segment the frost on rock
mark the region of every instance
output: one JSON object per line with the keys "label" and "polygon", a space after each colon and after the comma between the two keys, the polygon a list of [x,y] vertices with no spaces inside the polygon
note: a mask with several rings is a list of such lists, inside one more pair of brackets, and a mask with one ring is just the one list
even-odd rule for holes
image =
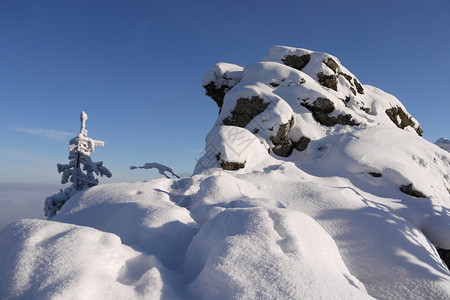
{"label": "frost on rock", "polygon": [[104,147],[104,142],[92,139],[87,136],[86,123],[87,115],[83,110],[80,115],[81,126],[79,135],[69,141],[69,156],[70,162],[67,164],[57,164],[58,173],[62,173],[61,183],[65,184],[71,181],[72,185],[56,194],[46,198],[44,207],[45,215],[50,219],[57,213],[68,199],[78,192],[89,188],[98,184],[98,180],[95,175],[110,177],[112,176],[111,172],[104,166],[102,161],[97,162],[93,162],[90,155],[94,151],[96,147]]}
{"label": "frost on rock", "polygon": [[179,176],[174,173],[170,167],[157,163],[146,163],[142,166],[137,166],[139,167],[134,166],[130,166],[130,170],[137,169],[137,168],[144,169],[152,169],[154,168],[158,170],[160,174],[165,176],[165,177],[169,179],[170,177],[165,173],[167,172],[171,174],[177,178],[181,178]]}

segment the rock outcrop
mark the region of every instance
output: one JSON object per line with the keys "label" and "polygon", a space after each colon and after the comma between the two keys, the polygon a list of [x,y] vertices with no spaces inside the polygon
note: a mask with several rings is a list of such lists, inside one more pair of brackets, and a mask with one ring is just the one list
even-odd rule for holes
{"label": "rock outcrop", "polygon": [[219,63],[212,67],[209,71],[204,77],[203,80],[202,85],[205,89],[206,94],[214,100],[220,109],[222,107],[225,94],[237,84],[238,84],[242,77],[242,72],[243,68],[239,66],[233,64],[223,63]]}
{"label": "rock outcrop", "polygon": [[417,125],[415,121],[413,121],[411,116],[406,113],[401,107],[392,107],[388,109],[386,109],[386,113],[394,124],[399,128],[403,129],[409,126],[413,128],[417,133],[420,136],[422,136],[423,131],[421,127]]}
{"label": "rock outcrop", "polygon": [[234,109],[231,113],[231,117],[228,117],[222,121],[224,125],[231,125],[245,128],[249,122],[256,116],[264,111],[270,103],[264,103],[263,99],[257,96],[253,96],[251,99],[247,98],[239,98]]}
{"label": "rock outcrop", "polygon": [[374,87],[362,85],[359,80],[332,55],[303,49],[278,46],[274,46],[262,62],[243,67],[226,63],[218,63],[207,72],[202,83],[207,95],[213,99],[220,109],[218,119],[215,126],[235,126],[248,129],[269,152],[280,157],[289,157],[293,152],[306,150],[311,141],[323,138],[329,130],[333,132],[348,131],[345,126],[361,128],[381,125],[414,131],[421,137],[422,130],[419,124],[406,110],[398,99]]}

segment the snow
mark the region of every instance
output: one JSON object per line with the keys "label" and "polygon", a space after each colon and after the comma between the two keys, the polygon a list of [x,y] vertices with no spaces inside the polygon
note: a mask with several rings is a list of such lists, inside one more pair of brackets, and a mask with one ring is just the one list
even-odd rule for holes
{"label": "snow", "polygon": [[242,77],[242,72],[243,68],[237,65],[228,63],[218,63],[212,67],[205,75],[202,81],[202,86],[206,86],[209,82],[215,82],[217,87],[220,88],[223,84],[231,87],[235,85],[239,82]]}
{"label": "snow", "polygon": [[[303,213],[281,209],[256,208],[235,208],[224,211],[203,226],[192,242],[187,254],[185,266],[188,271],[188,278],[195,278],[188,286],[189,290],[204,299],[298,299],[309,298],[313,295],[318,299],[326,298],[339,289],[338,295],[343,299],[369,299],[362,284],[347,270],[332,239],[313,219]],[[322,282],[327,282],[326,287],[322,286]]]}
{"label": "snow", "polygon": [[221,126],[216,128],[207,136],[206,141],[205,154],[198,160],[194,174],[210,168],[219,168],[221,162],[228,162],[243,163],[247,168],[252,168],[260,164],[262,160],[266,157],[267,151],[263,144],[250,132],[243,128],[232,126]]}
{"label": "snow", "polygon": [[[355,77],[332,55],[296,48],[274,46],[262,62],[243,67],[222,63],[215,65],[205,76],[203,83],[220,82],[228,87],[220,113],[206,140],[205,153],[199,160],[193,175],[186,178],[164,178],[150,181],[99,185],[80,192],[71,197],[51,221],[25,219],[11,224],[0,232],[0,299],[316,299],[450,299],[450,271],[438,255],[437,248],[450,249],[450,153],[420,138],[417,131],[419,124],[395,97],[369,85],[362,85],[365,93],[349,94],[350,82],[339,79],[336,91],[321,85],[316,76],[318,71],[331,75],[333,71],[323,63],[330,57],[337,63],[337,71]],[[231,116],[239,98],[258,96],[268,106],[243,127],[224,125],[222,121]],[[330,99],[335,109],[329,116],[350,114],[356,125],[323,126],[303,103],[311,104],[319,97]],[[294,120],[288,136],[293,142],[305,136],[311,139],[305,151],[294,150],[289,157],[281,157],[273,153],[273,137],[290,119]],[[311,60],[301,71],[280,63],[287,54],[311,54]],[[386,109],[399,107],[414,124],[401,129],[386,115]],[[242,166],[232,171],[221,168],[226,161]],[[147,166],[166,170],[162,165],[154,163]],[[447,144],[446,139],[440,139],[438,145]],[[408,185],[414,194],[404,192]],[[343,96],[351,98],[348,102],[342,101]],[[371,108],[369,113],[360,108]]]}
{"label": "snow", "polygon": [[446,138],[442,138],[438,139],[435,143],[436,145],[445,150],[449,152],[450,152],[450,141]]}

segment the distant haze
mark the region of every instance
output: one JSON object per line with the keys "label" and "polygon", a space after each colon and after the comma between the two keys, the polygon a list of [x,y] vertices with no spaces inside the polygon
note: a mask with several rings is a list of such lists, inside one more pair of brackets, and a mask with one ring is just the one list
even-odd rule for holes
{"label": "distant haze", "polygon": [[0,231],[7,225],[17,220],[24,218],[32,218],[45,219],[43,207],[45,198],[59,191],[59,189],[63,187],[62,185],[38,184],[10,184],[0,183]]}

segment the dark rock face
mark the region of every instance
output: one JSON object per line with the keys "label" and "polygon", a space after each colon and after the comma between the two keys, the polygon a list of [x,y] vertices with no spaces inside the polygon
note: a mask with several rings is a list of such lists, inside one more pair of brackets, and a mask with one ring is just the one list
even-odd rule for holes
{"label": "dark rock face", "polygon": [[325,114],[328,114],[332,112],[335,108],[334,103],[330,100],[326,98],[324,98],[318,97],[313,103],[313,107],[315,111],[321,112]]}
{"label": "dark rock face", "polygon": [[449,269],[450,269],[450,250],[443,249],[439,248],[437,248],[438,253],[443,262],[446,264]]}
{"label": "dark rock face", "polygon": [[288,134],[290,129],[293,125],[294,124],[294,120],[295,119],[291,118],[290,122],[280,125],[278,132],[275,136],[271,136],[270,138],[274,145],[272,149],[273,152],[278,155],[283,157],[287,157],[291,155],[293,150],[293,145],[292,140],[288,139]]}
{"label": "dark rock face", "polygon": [[[423,131],[421,127],[419,126],[415,129],[414,126],[416,125],[414,121],[399,107],[393,107],[385,111],[386,113],[394,124],[399,128],[403,129],[408,126],[410,126],[414,128],[417,133],[420,136],[422,136]],[[400,123],[399,121],[400,118]]]}
{"label": "dark rock face", "polygon": [[332,70],[333,70],[334,73],[336,73],[338,68],[338,64],[331,58],[327,58],[329,59],[325,62],[324,62],[326,66],[327,66]]}
{"label": "dark rock face", "polygon": [[353,117],[349,114],[343,115],[339,115],[336,117],[331,117],[325,114],[319,113],[315,114],[314,115],[318,121],[320,123],[326,126],[333,126],[338,124],[345,125],[350,125],[352,126],[357,125],[352,118]]}
{"label": "dark rock face", "polygon": [[268,84],[271,85],[273,87],[277,87],[281,84],[279,84],[275,82],[272,82]]}
{"label": "dark rock face", "polygon": [[293,144],[294,148],[299,151],[303,151],[307,149],[308,146],[310,141],[312,141],[308,138],[303,136],[303,137],[300,138],[300,140],[294,143]]}
{"label": "dark rock face", "polygon": [[337,76],[335,75],[326,75],[322,72],[319,72],[317,75],[319,83],[323,86],[330,88],[336,91],[337,91]]}
{"label": "dark rock face", "polygon": [[354,80],[353,79],[357,92],[360,94],[364,94],[364,90],[362,86],[356,79],[355,77]]}
{"label": "dark rock face", "polygon": [[377,172],[369,172],[370,175],[374,177],[382,177],[382,174]]}
{"label": "dark rock face", "polygon": [[424,194],[419,191],[413,189],[412,183],[408,185],[404,185],[400,187],[400,191],[401,191],[406,194],[410,195],[414,197],[427,198]]}
{"label": "dark rock face", "polygon": [[223,100],[225,96],[225,95],[232,87],[225,85],[223,85],[219,88],[217,88],[216,84],[212,81],[205,86],[204,87],[206,95],[212,98],[216,103],[220,109],[222,108],[223,104]]}
{"label": "dark rock face", "polygon": [[232,113],[232,117],[229,117],[223,120],[223,125],[229,125],[241,127],[245,127],[254,117],[264,111],[268,107],[269,103],[264,103],[263,99],[257,96],[253,96],[251,99],[245,98],[239,98],[236,105],[234,109],[231,113]]}
{"label": "dark rock face", "polygon": [[339,72],[338,74],[344,77],[350,84],[351,85],[353,86],[354,84],[352,83],[353,77],[349,75],[342,72]]}
{"label": "dark rock face", "polygon": [[285,56],[282,60],[283,63],[288,66],[296,69],[300,71],[301,70],[307,65],[310,60],[311,56],[310,54],[306,54],[301,56],[293,55],[289,55]]}
{"label": "dark rock face", "polygon": [[228,170],[232,171],[240,169],[245,167],[246,161],[242,162],[230,162],[221,160],[221,153],[217,153],[216,156],[217,161],[220,161],[220,165],[224,170]]}
{"label": "dark rock face", "polygon": [[242,162],[244,163],[236,162],[224,162],[222,161],[220,165],[221,165],[222,169],[227,170],[233,171],[244,168],[246,163],[246,161]]}
{"label": "dark rock face", "polygon": [[343,102],[346,107],[348,107],[348,103],[350,102],[351,98],[349,97],[344,98],[346,99],[341,99],[342,103]]}
{"label": "dark rock face", "polygon": [[326,98],[319,98],[313,102],[313,106],[307,103],[300,103],[311,111],[312,111],[314,117],[317,121],[323,125],[328,126],[333,126],[337,124],[348,125],[357,125],[352,118],[350,114],[335,116],[331,117],[327,115],[332,112],[335,108],[334,103],[330,100]]}
{"label": "dark rock face", "polygon": [[366,114],[370,114],[371,110],[372,109],[362,106],[359,108],[364,111]]}

